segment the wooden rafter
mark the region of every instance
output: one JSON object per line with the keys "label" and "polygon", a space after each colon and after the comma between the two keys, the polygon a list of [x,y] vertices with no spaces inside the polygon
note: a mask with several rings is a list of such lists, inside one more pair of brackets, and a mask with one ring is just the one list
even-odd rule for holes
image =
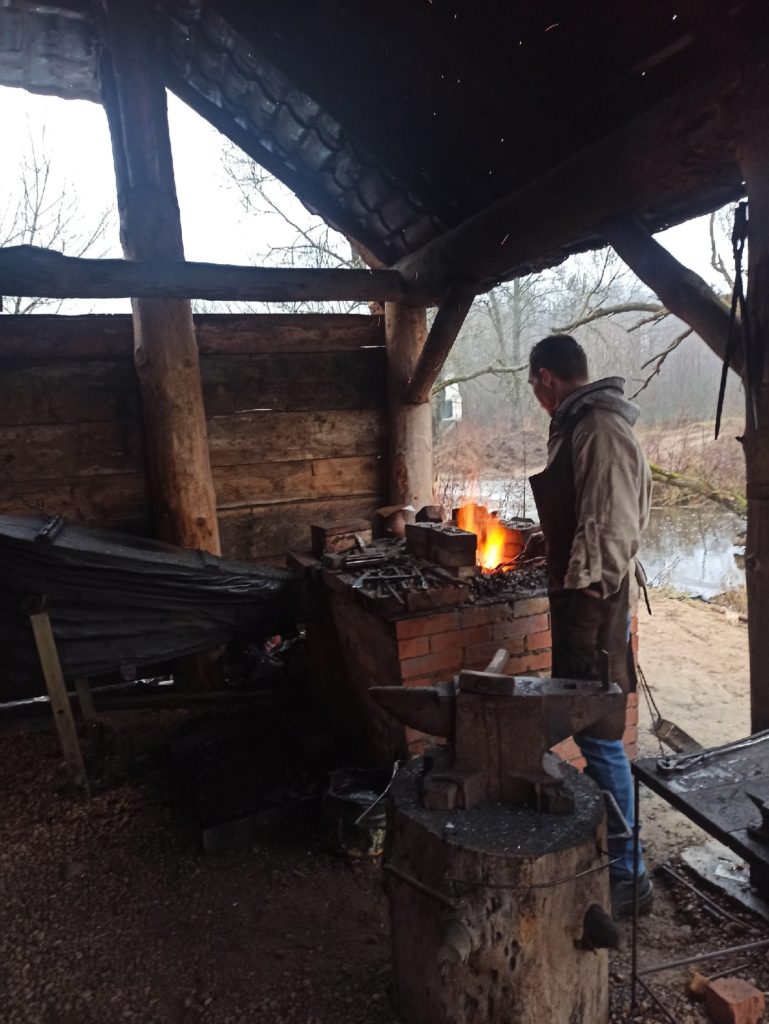
{"label": "wooden rafter", "polygon": [[406,403],[421,403],[429,400],[432,389],[470,309],[475,296],[474,291],[461,285],[454,285],[447,293],[438,310],[409,382],[406,393]]}
{"label": "wooden rafter", "polygon": [[56,252],[29,246],[0,248],[0,294],[63,298],[104,298],[127,297],[195,298],[240,301],[336,300],[341,301],[415,301],[416,293],[395,270],[266,268],[166,260],[143,260],[91,259],[68,257]]}
{"label": "wooden rafter", "polygon": [[[667,309],[690,326],[721,359],[725,356],[729,329],[730,311],[726,305],[698,275],[680,263],[637,221],[622,219],[605,224],[601,232],[618,254],[636,275],[655,292]],[[730,364],[736,373],[742,373],[742,355],[736,345]]]}

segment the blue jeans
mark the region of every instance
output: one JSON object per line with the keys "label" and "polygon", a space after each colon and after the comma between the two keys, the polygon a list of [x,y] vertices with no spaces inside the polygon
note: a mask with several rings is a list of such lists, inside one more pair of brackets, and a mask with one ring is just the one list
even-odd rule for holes
{"label": "blue jeans", "polygon": [[[635,814],[632,777],[629,763],[622,740],[600,739],[577,733],[575,739],[587,763],[586,772],[602,790],[608,790],[614,797],[631,831],[635,822]],[[608,843],[610,858],[617,861],[610,866],[610,877],[630,877],[633,871],[633,836],[624,839],[610,839]],[[608,812],[608,832],[610,836],[626,830],[611,807]],[[639,849],[639,877],[645,869],[642,856]]]}

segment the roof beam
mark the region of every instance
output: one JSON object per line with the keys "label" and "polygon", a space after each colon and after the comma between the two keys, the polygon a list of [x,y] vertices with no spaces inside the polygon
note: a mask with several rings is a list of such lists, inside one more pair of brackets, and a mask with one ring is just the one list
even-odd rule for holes
{"label": "roof beam", "polygon": [[[741,64],[737,63],[706,81],[699,81],[598,142],[580,151],[525,187],[514,192],[394,265],[408,279],[436,295],[453,281],[475,281],[477,292],[487,290],[502,280],[558,261],[558,252],[600,246],[600,224],[620,217],[643,213],[648,225],[658,211],[682,206],[688,210],[713,208],[743,193],[742,176],[736,157]],[[757,103],[769,113],[769,74],[763,74]],[[657,213],[654,231],[662,227],[665,219]]]}
{"label": "roof beam", "polygon": [[165,260],[139,261],[75,258],[53,251],[31,246],[0,247],[0,295],[17,295],[52,298],[89,298],[146,297],[195,298],[236,301],[394,301],[417,302],[416,290],[408,285],[397,270],[269,268]]}
{"label": "roof beam", "polygon": [[[730,309],[707,284],[701,277],[674,258],[638,221],[624,219],[611,222],[603,226],[602,233],[620,257],[640,279],[654,291],[667,310],[690,326],[722,361],[726,355],[730,324]],[[730,360],[731,368],[740,375],[743,369],[740,347],[736,346]]]}
{"label": "roof beam", "polygon": [[445,362],[472,305],[475,295],[473,290],[459,284],[450,287],[441,303],[409,381],[405,399],[406,403],[421,403],[429,400],[432,388]]}

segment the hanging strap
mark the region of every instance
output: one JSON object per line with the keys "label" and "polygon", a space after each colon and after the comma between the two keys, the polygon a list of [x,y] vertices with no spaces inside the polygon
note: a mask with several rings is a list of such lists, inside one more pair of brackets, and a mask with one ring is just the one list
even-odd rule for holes
{"label": "hanging strap", "polygon": [[[746,390],[749,396],[748,406],[755,418],[756,412],[754,398],[751,387],[752,376],[747,338],[748,333],[747,316],[742,276],[742,258],[747,232],[747,201],[742,201],[735,209],[732,237],[732,246],[735,269],[735,278],[732,297],[727,341],[722,370],[717,404],[715,424],[715,439],[719,436],[727,379],[738,335],[742,344]],[[738,304],[740,308],[741,320],[739,329],[736,323],[736,315]]]}

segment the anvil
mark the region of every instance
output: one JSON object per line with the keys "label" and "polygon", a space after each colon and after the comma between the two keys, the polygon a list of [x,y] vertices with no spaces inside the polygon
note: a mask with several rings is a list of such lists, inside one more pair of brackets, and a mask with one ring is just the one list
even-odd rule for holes
{"label": "anvil", "polygon": [[467,809],[484,800],[532,805],[551,813],[569,814],[574,808],[570,792],[563,784],[562,761],[548,751],[557,743],[597,721],[623,703],[624,695],[617,683],[506,675],[490,671],[462,671],[456,681],[428,687],[373,687],[368,691],[382,707],[404,724],[434,736],[447,738],[451,746],[446,756],[439,758],[424,778],[423,803],[430,808]]}

